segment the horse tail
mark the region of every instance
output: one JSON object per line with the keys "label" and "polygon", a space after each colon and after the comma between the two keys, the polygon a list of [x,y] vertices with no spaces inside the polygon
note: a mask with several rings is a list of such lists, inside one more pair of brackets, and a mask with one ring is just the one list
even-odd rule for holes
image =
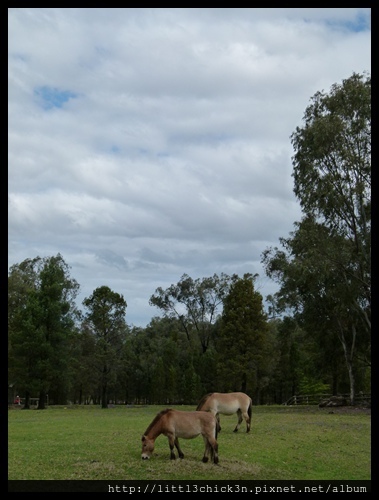
{"label": "horse tail", "polygon": [[252,400],[250,397],[250,400],[248,408],[248,413],[249,419],[251,422],[252,410]]}
{"label": "horse tail", "polygon": [[209,394],[204,395],[201,399],[196,409],[196,411],[201,411],[201,410],[209,396],[211,396],[212,393],[207,393]]}
{"label": "horse tail", "polygon": [[215,416],[216,423],[215,430],[215,437],[217,441],[218,435],[219,431],[220,433],[221,427],[217,417]]}

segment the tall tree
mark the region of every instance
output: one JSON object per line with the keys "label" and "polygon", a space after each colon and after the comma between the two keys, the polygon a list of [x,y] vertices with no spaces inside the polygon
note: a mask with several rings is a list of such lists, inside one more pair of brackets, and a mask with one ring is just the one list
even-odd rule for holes
{"label": "tall tree", "polygon": [[95,354],[95,338],[91,330],[83,322],[79,331],[75,337],[72,356],[73,360],[72,366],[73,378],[73,382],[71,390],[70,400],[79,404],[89,404],[92,395],[95,394],[97,387],[97,382],[96,375],[93,369],[93,365]]}
{"label": "tall tree", "polygon": [[264,379],[267,371],[271,353],[268,341],[268,327],[266,315],[263,309],[262,295],[254,289],[254,277],[250,274],[245,274],[243,278],[238,279],[231,287],[229,293],[225,299],[219,339],[217,339],[218,367],[223,391],[247,391],[255,396],[255,400],[259,402],[260,391],[265,383]]}
{"label": "tall tree", "polygon": [[[311,217],[328,229],[329,235],[342,237],[349,245],[350,267],[346,268],[344,260],[341,267],[347,287],[353,281],[355,286],[359,285],[360,301],[353,306],[371,329],[371,320],[369,312],[371,305],[371,78],[354,73],[350,78],[332,86],[330,94],[317,92],[305,112],[304,119],[305,124],[303,128],[297,127],[291,137],[295,153],[293,160],[294,191],[306,216]],[[333,263],[339,264],[338,259],[333,259]]]}
{"label": "tall tree", "polygon": [[68,374],[70,338],[73,334],[78,313],[74,302],[80,286],[70,277],[69,268],[59,253],[56,257],[28,259],[11,267],[8,279],[8,292],[9,296],[8,309],[10,355],[9,360],[10,376],[25,394],[25,407],[29,408],[29,396],[39,393],[39,409],[44,409],[48,391],[53,396],[63,398],[68,389]]}
{"label": "tall tree", "polygon": [[101,404],[102,408],[107,408],[108,404],[108,391],[110,383],[113,382],[116,375],[116,369],[120,361],[122,347],[126,337],[127,327],[125,320],[125,312],[127,304],[122,295],[114,292],[107,286],[103,286],[94,290],[93,294],[89,297],[83,300],[83,304],[87,310],[84,320],[85,324],[93,333],[96,340],[95,347],[94,367],[99,377],[99,384],[101,392]]}
{"label": "tall tree", "polygon": [[179,319],[183,327],[190,345],[194,346],[200,344],[202,353],[206,353],[212,338],[213,326],[215,323],[218,315],[222,310],[223,301],[229,290],[230,286],[238,278],[235,274],[231,277],[221,272],[220,276],[215,274],[211,277],[193,280],[188,275],[184,274],[176,285],[172,285],[164,291],[161,287],[157,288],[155,294],[151,296],[149,303],[161,309],[166,317],[175,318]]}
{"label": "tall tree", "polygon": [[280,240],[286,251],[270,248],[262,254],[267,274],[281,283],[281,288],[277,296],[284,304],[295,309],[299,319],[323,329],[325,335],[335,331],[342,345],[350,380],[350,400],[354,405],[355,393],[355,365],[358,349],[369,359],[371,323],[371,85],[370,76],[353,73],[351,77],[338,84],[333,85],[329,94],[318,92],[314,95],[304,114],[304,127],[297,127],[291,138],[295,153],[293,160],[294,191],[300,202],[304,216],[291,238]]}

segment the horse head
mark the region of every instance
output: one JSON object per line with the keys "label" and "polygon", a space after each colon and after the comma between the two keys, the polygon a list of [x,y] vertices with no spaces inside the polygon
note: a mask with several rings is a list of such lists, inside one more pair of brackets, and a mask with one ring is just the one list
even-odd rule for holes
{"label": "horse head", "polygon": [[147,436],[143,435],[141,439],[142,443],[142,452],[141,457],[144,461],[145,460],[150,458],[154,450],[154,440],[148,438]]}

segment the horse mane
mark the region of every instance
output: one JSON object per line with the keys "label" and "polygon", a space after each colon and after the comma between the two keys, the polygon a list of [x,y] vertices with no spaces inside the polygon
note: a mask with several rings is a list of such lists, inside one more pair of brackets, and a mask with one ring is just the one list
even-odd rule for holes
{"label": "horse mane", "polygon": [[169,408],[168,408],[164,410],[163,410],[157,414],[144,433],[144,436],[148,434],[150,431],[161,418],[164,415],[173,410]]}
{"label": "horse mane", "polygon": [[200,411],[202,407],[205,404],[206,400],[214,393],[209,393],[205,395],[204,395],[201,399],[196,409],[196,411]]}

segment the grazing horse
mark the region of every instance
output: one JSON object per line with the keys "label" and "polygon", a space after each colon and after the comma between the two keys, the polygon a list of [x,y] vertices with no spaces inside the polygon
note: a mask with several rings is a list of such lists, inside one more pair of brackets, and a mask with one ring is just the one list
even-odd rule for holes
{"label": "grazing horse", "polygon": [[210,393],[204,396],[200,401],[197,407],[196,411],[207,411],[214,414],[219,424],[219,428],[218,431],[221,431],[220,420],[219,414],[230,415],[237,413],[238,417],[238,421],[236,426],[234,432],[238,431],[240,425],[244,419],[246,423],[246,432],[250,431],[252,408],[252,400],[249,396],[242,392],[224,393]]}
{"label": "grazing horse", "polygon": [[142,459],[149,459],[153,453],[156,438],[162,434],[168,437],[170,452],[170,459],[175,459],[174,445],[176,447],[180,458],[185,458],[179,444],[178,438],[191,439],[196,437],[202,435],[205,445],[205,450],[202,462],[208,462],[209,454],[216,465],[218,462],[218,445],[217,441],[218,425],[217,419],[210,413],[202,411],[184,411],[173,409],[166,409],[157,414],[146,430],[142,437]]}

